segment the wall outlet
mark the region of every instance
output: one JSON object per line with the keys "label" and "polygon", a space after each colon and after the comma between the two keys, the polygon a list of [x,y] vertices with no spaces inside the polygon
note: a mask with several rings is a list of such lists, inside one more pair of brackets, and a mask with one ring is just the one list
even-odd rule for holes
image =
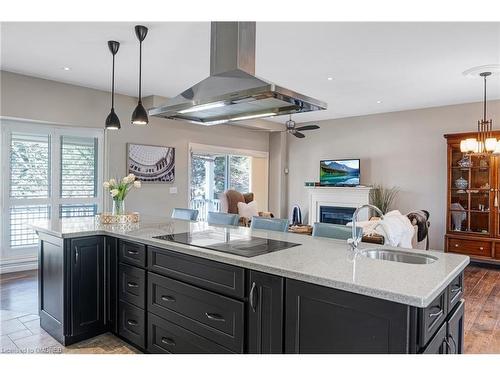
{"label": "wall outlet", "polygon": [[172,194],[177,194],[177,187],[173,186],[175,187],[170,187],[169,189],[169,193]]}

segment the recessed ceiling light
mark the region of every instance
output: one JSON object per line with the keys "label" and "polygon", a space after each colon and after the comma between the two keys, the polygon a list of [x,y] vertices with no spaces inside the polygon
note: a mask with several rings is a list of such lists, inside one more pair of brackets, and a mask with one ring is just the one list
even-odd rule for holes
{"label": "recessed ceiling light", "polygon": [[377,104],[381,104],[382,102],[382,100],[377,100],[376,102]]}
{"label": "recessed ceiling light", "polygon": [[333,77],[328,77],[327,79],[328,81],[332,81],[333,79]]}
{"label": "recessed ceiling light", "polygon": [[63,67],[63,70],[66,71],[70,71],[70,68],[68,67]]}

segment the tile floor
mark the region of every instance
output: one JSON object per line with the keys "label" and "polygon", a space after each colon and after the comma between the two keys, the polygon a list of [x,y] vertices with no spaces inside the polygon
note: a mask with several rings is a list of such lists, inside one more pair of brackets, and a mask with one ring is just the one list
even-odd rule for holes
{"label": "tile floor", "polygon": [[45,354],[60,354],[64,353],[77,354],[129,354],[140,353],[136,349],[121,340],[115,336],[108,333],[65,347],[63,346],[49,335],[40,327],[38,315],[22,312],[18,312],[10,310],[0,310],[0,353],[5,354]]}

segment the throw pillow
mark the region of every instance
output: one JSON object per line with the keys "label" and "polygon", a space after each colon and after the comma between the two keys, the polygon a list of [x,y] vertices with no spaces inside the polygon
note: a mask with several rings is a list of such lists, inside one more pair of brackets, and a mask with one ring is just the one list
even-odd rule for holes
{"label": "throw pillow", "polygon": [[238,208],[238,213],[240,217],[244,217],[250,219],[254,216],[258,216],[258,212],[257,203],[256,201],[253,201],[249,203],[238,202],[237,206]]}

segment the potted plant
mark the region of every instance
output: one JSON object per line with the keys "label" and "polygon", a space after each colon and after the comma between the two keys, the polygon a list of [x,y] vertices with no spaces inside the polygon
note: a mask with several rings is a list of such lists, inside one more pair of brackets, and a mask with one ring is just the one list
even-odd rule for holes
{"label": "potted plant", "polygon": [[141,182],[137,180],[135,174],[130,174],[124,177],[118,182],[113,178],[103,183],[103,187],[108,190],[113,200],[112,213],[114,215],[125,215],[125,206],[124,202],[126,197],[128,193],[133,187],[137,188],[141,188]]}
{"label": "potted plant", "polygon": [[[370,193],[370,199],[371,203],[377,207],[385,214],[390,211],[392,205],[399,192],[399,188],[397,187],[386,188],[381,185],[374,185]],[[379,215],[376,213],[375,211],[375,215]]]}

